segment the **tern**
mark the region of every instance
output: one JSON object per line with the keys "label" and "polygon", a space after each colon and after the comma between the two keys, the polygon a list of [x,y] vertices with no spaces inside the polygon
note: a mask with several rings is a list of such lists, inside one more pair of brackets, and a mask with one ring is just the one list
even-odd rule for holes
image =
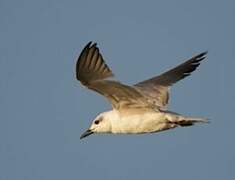
{"label": "tern", "polygon": [[105,62],[96,43],[89,42],[84,48],[78,58],[76,66],[76,77],[81,83],[83,85],[89,89],[93,90],[106,97],[112,103],[112,110],[100,113],[93,121],[89,129],[82,134],[80,138],[81,139],[95,133],[129,134],[136,134],[153,133],[178,127],[182,127],[194,125],[196,123],[204,123],[208,122],[207,119],[191,117],[186,116],[167,110],[167,106],[169,99],[169,91],[171,86],[175,83],[191,74],[199,66],[201,61],[206,57],[207,52],[204,52],[197,55],[176,67],[150,79],[138,83],[131,86],[122,83],[114,79],[114,75],[111,70]]}

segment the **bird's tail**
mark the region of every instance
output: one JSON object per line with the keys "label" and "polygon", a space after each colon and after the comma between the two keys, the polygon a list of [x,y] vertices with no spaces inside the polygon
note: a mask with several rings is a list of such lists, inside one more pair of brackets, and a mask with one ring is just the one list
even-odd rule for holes
{"label": "bird's tail", "polygon": [[178,120],[173,122],[177,125],[184,126],[191,126],[195,124],[196,123],[209,123],[208,119],[204,118],[200,118],[188,117],[184,117],[182,116],[178,119],[176,119]]}

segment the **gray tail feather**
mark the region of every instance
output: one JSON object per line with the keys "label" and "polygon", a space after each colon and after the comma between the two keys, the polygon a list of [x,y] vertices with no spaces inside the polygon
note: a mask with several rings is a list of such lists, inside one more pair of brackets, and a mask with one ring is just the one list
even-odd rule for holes
{"label": "gray tail feather", "polygon": [[184,118],[182,119],[181,119],[175,122],[174,123],[181,126],[191,126],[195,124],[196,123],[209,123],[208,119],[202,118]]}

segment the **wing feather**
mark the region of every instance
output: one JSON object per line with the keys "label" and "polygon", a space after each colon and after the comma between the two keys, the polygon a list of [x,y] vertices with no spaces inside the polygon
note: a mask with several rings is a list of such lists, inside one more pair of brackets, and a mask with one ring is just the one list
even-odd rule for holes
{"label": "wing feather", "polygon": [[88,88],[97,92],[106,97],[112,104],[113,108],[121,110],[127,106],[130,108],[139,107],[145,107],[149,105],[145,100],[144,96],[135,88],[121,83],[117,81],[113,80],[109,80],[107,79],[114,76],[111,70],[105,62],[102,56],[99,52],[99,49],[97,48],[95,42],[92,46],[90,41],[84,48],[81,53],[77,61],[76,68],[76,76],[79,81]]}
{"label": "wing feather", "polygon": [[88,88],[97,92],[106,97],[112,104],[113,108],[118,109],[119,110],[128,106],[128,108],[149,107],[156,109],[165,109],[169,99],[169,89],[171,85],[184,78],[188,76],[199,66],[201,61],[206,57],[207,52],[204,52],[193,57],[187,61],[168,71],[160,75],[144,81],[138,83],[133,86],[129,86],[121,83],[115,80],[110,80],[107,78],[115,77],[111,70],[105,62],[98,48],[96,43],[89,42],[84,48],[81,53],[77,61],[76,68],[76,76],[79,81]]}
{"label": "wing feather", "polygon": [[137,88],[137,90],[138,90],[146,96],[148,100],[155,104],[158,107],[165,109],[167,104],[168,104],[169,98],[169,89],[171,85],[182,79],[183,79],[191,74],[191,72],[195,71],[198,66],[199,66],[201,61],[206,57],[207,52],[203,52],[203,53],[197,55],[193,57],[185,62],[170,70],[160,75],[144,81],[138,83],[133,86]]}
{"label": "wing feather", "polygon": [[81,83],[85,85],[90,82],[98,80],[101,80],[109,77],[113,77],[113,74],[109,67],[106,64],[105,69],[105,73],[101,73],[100,69],[103,64],[105,65],[105,63],[97,47],[96,48],[96,44],[93,44],[90,48],[91,42],[89,42],[82,51],[78,59],[76,66],[76,76],[79,81],[81,81]]}

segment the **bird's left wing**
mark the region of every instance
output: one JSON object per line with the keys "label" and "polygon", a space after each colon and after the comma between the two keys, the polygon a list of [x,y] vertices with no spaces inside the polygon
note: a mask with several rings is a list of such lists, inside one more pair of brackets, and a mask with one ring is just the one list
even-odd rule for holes
{"label": "bird's left wing", "polygon": [[146,98],[154,104],[155,104],[157,108],[162,109],[166,109],[166,105],[168,104],[169,96],[169,90],[170,86],[182,79],[183,79],[188,76],[194,71],[196,70],[202,60],[205,59],[207,52],[203,52],[191,58],[190,59],[174,68],[173,68],[166,72],[147,80],[138,83],[133,86],[143,94],[145,94]]}
{"label": "bird's left wing", "polygon": [[114,75],[111,70],[106,64],[95,43],[93,45],[90,41],[84,48],[81,53],[77,61],[76,68],[76,76],[79,81],[85,86],[90,89],[95,91],[106,97],[111,103],[114,108],[119,110],[126,107],[132,108],[142,106],[140,107],[149,106],[145,100],[144,96],[133,87],[126,85],[114,80],[108,79],[115,76]]}

